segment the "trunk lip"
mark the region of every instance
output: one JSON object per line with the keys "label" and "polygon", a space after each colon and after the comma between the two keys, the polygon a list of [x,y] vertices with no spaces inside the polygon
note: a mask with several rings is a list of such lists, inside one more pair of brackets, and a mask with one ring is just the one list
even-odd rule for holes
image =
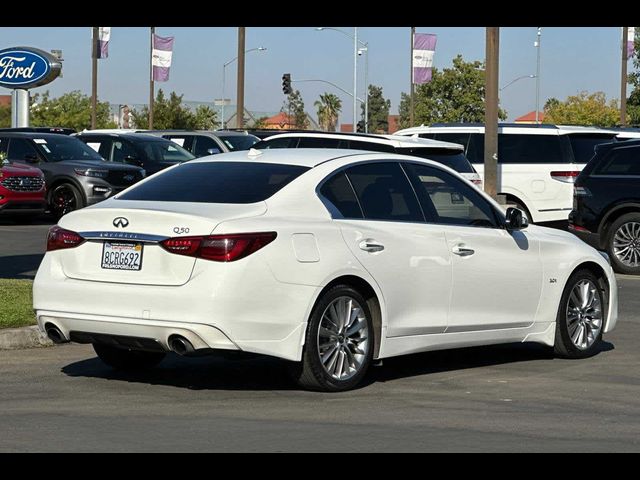
{"label": "trunk lip", "polygon": [[126,241],[135,241],[139,243],[157,244],[171,237],[164,235],[157,235],[141,233],[131,232],[99,231],[86,231],[77,233],[86,240],[91,241],[115,240]]}

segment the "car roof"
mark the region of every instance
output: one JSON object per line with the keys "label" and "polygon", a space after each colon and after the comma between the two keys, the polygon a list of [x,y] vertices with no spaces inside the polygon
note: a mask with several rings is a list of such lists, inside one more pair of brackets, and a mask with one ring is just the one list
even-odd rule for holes
{"label": "car roof", "polygon": [[83,131],[74,136],[81,137],[100,136],[104,136],[116,138],[123,138],[133,140],[158,141],[170,141],[157,135],[155,135],[145,132],[135,132],[127,131],[115,133],[116,132]]}
{"label": "car roof", "polygon": [[420,138],[406,137],[397,135],[338,133],[329,132],[325,133],[310,132],[306,133],[284,133],[271,136],[264,141],[271,141],[280,138],[289,138],[293,137],[298,138],[302,137],[317,138],[345,139],[390,145],[395,148],[436,148],[462,150],[465,148],[462,145],[454,143],[437,140]]}
{"label": "car roof", "polygon": [[[619,133],[614,130],[609,130],[604,128],[587,126],[561,125],[542,124],[538,125],[499,123],[498,128],[499,133],[514,133],[527,134],[550,135],[581,134],[606,134],[615,135]],[[403,129],[396,132],[396,135],[405,136],[423,133],[449,132],[454,133],[484,133],[484,124],[434,124],[430,126],[424,125]]]}
{"label": "car roof", "polygon": [[45,139],[51,139],[68,138],[72,136],[66,135],[62,135],[58,133],[31,132],[22,131],[18,132],[4,131],[0,131],[0,136],[7,137],[25,138],[30,139],[36,138]]}
{"label": "car roof", "polygon": [[438,162],[408,155],[384,152],[373,152],[360,150],[342,149],[309,148],[299,149],[275,149],[257,150],[252,148],[248,150],[225,153],[198,158],[184,164],[218,162],[222,161],[270,163],[288,165],[301,166],[311,168],[334,161],[339,161],[344,164],[352,160],[363,159],[397,161],[403,160],[417,162],[447,168]]}

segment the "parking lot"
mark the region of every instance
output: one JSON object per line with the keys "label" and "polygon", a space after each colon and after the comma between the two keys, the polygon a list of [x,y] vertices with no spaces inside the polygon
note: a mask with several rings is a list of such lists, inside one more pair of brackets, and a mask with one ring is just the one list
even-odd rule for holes
{"label": "parking lot", "polygon": [[[640,403],[636,400],[640,381],[640,278],[619,276],[620,321],[616,330],[606,337],[598,356],[583,361],[554,359],[546,349],[533,345],[508,345],[428,353],[387,360],[372,370],[363,388],[343,394],[319,394],[297,390],[286,376],[284,363],[268,358],[233,361],[210,357],[187,359],[171,355],[154,371],[135,374],[115,373],[96,359],[91,347],[78,345],[0,352],[0,451],[343,451],[637,451],[640,447]],[[0,276],[31,279],[41,259],[48,222],[44,219],[34,226],[1,222]]]}

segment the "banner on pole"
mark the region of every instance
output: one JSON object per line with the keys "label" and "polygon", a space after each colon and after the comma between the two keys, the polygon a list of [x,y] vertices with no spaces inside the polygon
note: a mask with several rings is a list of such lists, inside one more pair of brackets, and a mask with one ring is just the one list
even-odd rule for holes
{"label": "banner on pole", "polygon": [[174,37],[161,37],[154,34],[153,37],[152,62],[153,70],[153,80],[157,82],[165,82],[169,80],[169,73],[172,60],[172,54],[174,39]]}
{"label": "banner on pole", "polygon": [[427,83],[431,80],[433,61],[436,46],[437,38],[436,34],[426,34],[416,33],[414,36],[412,57],[413,79],[413,84],[422,84]]}

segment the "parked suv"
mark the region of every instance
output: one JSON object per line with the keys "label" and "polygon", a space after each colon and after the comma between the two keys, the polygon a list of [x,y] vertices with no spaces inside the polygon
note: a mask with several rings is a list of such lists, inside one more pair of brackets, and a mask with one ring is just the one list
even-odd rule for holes
{"label": "parked suv", "polygon": [[41,170],[24,164],[14,163],[3,163],[0,159],[0,216],[7,215],[36,216],[45,212],[46,203],[45,196],[46,192],[44,175]]}
{"label": "parked suv", "polygon": [[254,145],[253,149],[298,148],[316,148],[347,149],[404,154],[432,160],[445,165],[458,172],[481,189],[482,181],[480,176],[464,155],[464,147],[458,144],[446,142],[416,138],[410,138],[392,135],[362,134],[348,134],[324,132],[300,132],[274,135],[262,140]]}
{"label": "parked suv", "polygon": [[84,131],[74,136],[85,143],[106,160],[116,163],[124,163],[141,167],[150,175],[166,168],[195,158],[192,154],[177,144],[162,137],[145,133],[134,133],[128,132],[118,133]]}
{"label": "parked suv", "polygon": [[[501,124],[498,130],[498,193],[506,196],[507,203],[515,206],[526,213],[530,221],[537,223],[543,222],[566,221],[572,206],[573,184],[580,171],[593,155],[595,145],[613,141],[619,132],[588,127],[541,125]],[[429,127],[423,126],[398,131],[395,135],[415,136],[463,144],[467,157],[482,176],[484,172],[484,126],[477,124],[437,124]]]}
{"label": "parked suv", "polygon": [[576,180],[574,198],[574,208],[569,217],[569,229],[582,239],[596,248],[608,252],[615,270],[621,273],[639,275],[640,271],[640,140],[626,140],[628,141],[604,144],[597,147],[595,155]]}
{"label": "parked suv", "polygon": [[176,143],[190,152],[196,157],[200,157],[233,151],[242,150],[248,150],[261,139],[244,131],[201,131],[159,130],[145,132],[150,134],[160,136]]}
{"label": "parked suv", "polygon": [[48,193],[47,202],[51,211],[57,218],[69,212],[101,201],[141,180],[145,174],[143,169],[133,166],[108,163],[93,150],[76,138],[60,134],[16,133],[0,132],[0,147],[9,161],[30,164],[41,169],[45,176]]}

